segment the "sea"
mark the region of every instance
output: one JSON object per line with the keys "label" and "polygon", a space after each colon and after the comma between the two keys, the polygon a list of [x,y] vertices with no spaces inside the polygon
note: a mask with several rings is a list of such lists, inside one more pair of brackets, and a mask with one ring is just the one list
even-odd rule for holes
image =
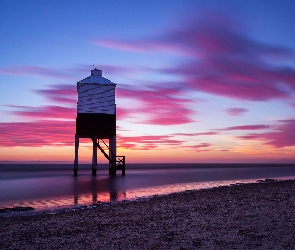
{"label": "sea", "polygon": [[98,165],[97,175],[92,177],[91,165],[83,164],[79,165],[78,175],[74,177],[73,164],[0,164],[0,209],[18,207],[32,207],[37,211],[79,207],[84,206],[91,206],[92,204],[105,203],[136,199],[158,195],[162,195],[189,190],[205,189],[222,186],[245,183],[251,183],[267,179],[274,179],[278,180],[291,179],[295,179],[295,164],[168,164],[127,164],[125,177],[119,170],[115,177],[109,176],[107,165]]}

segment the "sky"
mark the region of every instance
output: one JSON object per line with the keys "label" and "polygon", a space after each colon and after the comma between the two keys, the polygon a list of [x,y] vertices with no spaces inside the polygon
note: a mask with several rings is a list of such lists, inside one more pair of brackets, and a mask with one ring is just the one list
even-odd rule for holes
{"label": "sky", "polygon": [[[295,163],[295,2],[291,0],[274,1],[236,0],[160,0],[126,1],[112,0],[80,1],[54,0],[32,1],[0,0],[0,162],[56,162],[73,163],[74,153],[75,122],[77,111],[77,82],[89,76],[92,69],[97,68],[102,70],[103,76],[117,84],[116,91],[117,117],[117,154],[126,156],[126,163]],[[79,154],[79,163],[91,163],[91,140],[82,139]],[[98,163],[106,163],[104,156],[98,155]]]}

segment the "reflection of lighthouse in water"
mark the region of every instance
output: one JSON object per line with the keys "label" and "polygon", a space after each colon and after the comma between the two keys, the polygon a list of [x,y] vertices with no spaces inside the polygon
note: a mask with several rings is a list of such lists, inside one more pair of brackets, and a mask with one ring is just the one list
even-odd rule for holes
{"label": "reflection of lighthouse in water", "polygon": [[125,178],[123,177],[115,178],[109,177],[102,177],[98,179],[95,176],[90,179],[86,180],[84,179],[74,178],[73,186],[74,194],[74,205],[83,204],[90,204],[90,202],[94,203],[122,200],[126,199],[126,195]]}
{"label": "reflection of lighthouse in water", "polygon": [[[109,173],[112,175],[116,175],[116,170],[122,170],[122,174],[125,175],[125,156],[116,156],[116,115],[115,92],[116,84],[107,79],[102,76],[102,71],[97,69],[93,69],[90,76],[78,82],[77,83],[78,100],[77,107],[76,129],[75,142],[74,174],[77,175],[78,171],[78,158],[79,138],[91,138],[93,142],[92,175],[96,175],[97,165],[97,148],[99,148],[102,153],[109,161]],[[108,155],[100,145],[100,142],[104,144],[109,150]],[[108,139],[109,145],[104,142]]]}

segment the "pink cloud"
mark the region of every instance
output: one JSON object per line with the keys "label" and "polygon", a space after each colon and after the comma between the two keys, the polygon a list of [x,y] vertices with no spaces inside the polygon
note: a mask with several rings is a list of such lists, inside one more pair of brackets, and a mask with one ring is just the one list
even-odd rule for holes
{"label": "pink cloud", "polygon": [[130,109],[120,107],[116,107],[116,116],[117,120],[123,120],[129,117],[131,117],[129,116],[133,113],[130,110]]}
{"label": "pink cloud", "polygon": [[21,110],[13,111],[9,112],[10,114],[15,115],[21,117],[31,118],[40,119],[53,119],[51,118],[60,119],[73,119],[73,121],[76,117],[76,108],[70,108],[58,106],[52,106],[32,107],[23,106],[21,107],[16,107]]}
{"label": "pink cloud", "polygon": [[240,116],[244,114],[246,111],[247,113],[247,109],[241,108],[229,108],[225,110],[226,113],[231,116]]}
{"label": "pink cloud", "polygon": [[138,121],[138,123],[152,124],[157,125],[172,125],[183,124],[188,123],[193,121],[191,118],[193,111],[189,109],[186,105],[194,102],[190,101],[192,100],[177,97],[182,95],[182,91],[177,88],[170,87],[149,86],[149,88],[142,89],[134,87],[126,87],[124,88],[119,88],[117,92],[119,97],[120,97],[138,100],[140,104],[137,107],[125,108],[123,112],[125,116],[133,114],[143,114],[147,117],[142,121]]}
{"label": "pink cloud", "polygon": [[[9,106],[15,109],[9,113],[22,118],[30,119],[30,122],[24,122],[0,123],[0,143],[1,147],[29,146],[31,147],[50,146],[60,146],[73,145],[75,130],[76,104],[77,93],[75,85],[63,84],[59,85],[51,85],[48,89],[36,90],[35,92],[53,102],[72,106],[70,107],[55,105],[48,105],[39,107],[17,106]],[[186,123],[191,121],[189,117],[193,112],[184,105],[192,103],[192,101],[177,97],[182,94],[180,89],[170,84],[169,87],[149,86],[141,89],[132,87],[118,88],[118,96],[137,100],[142,104],[137,107],[132,107],[129,109],[122,107],[118,107],[118,120],[127,117],[135,111],[146,115],[147,117],[144,123],[159,124],[169,125]],[[119,136],[118,141],[118,145],[125,148],[143,150],[157,148],[161,145],[172,146],[172,147],[181,145],[183,141],[174,139],[172,134],[162,136],[143,136],[129,137]]]}
{"label": "pink cloud", "polygon": [[[15,147],[20,146],[31,147],[54,146],[73,146],[74,142],[75,126],[75,121],[44,120],[39,120],[32,122],[20,122],[0,123],[0,143],[1,147]],[[173,139],[173,135],[160,135],[156,136],[152,135],[148,136],[126,136],[118,135],[117,140],[117,145],[122,148],[138,150],[148,150],[157,148],[162,145],[174,147],[178,147],[185,141]]]}
{"label": "pink cloud", "polygon": [[[0,143],[1,147],[15,147],[20,146],[31,147],[54,146],[73,146],[74,142],[75,126],[75,121],[42,120],[31,122],[22,122],[0,123]],[[126,136],[118,135],[117,140],[117,145],[122,148],[140,150],[148,150],[157,148],[161,145],[175,147],[179,147],[184,141],[173,139],[173,136],[169,135],[149,136]]]}
{"label": "pink cloud", "polygon": [[184,26],[177,30],[171,32],[170,39],[174,38],[178,41],[178,45],[191,48],[192,50],[203,51],[203,55],[173,69],[166,71],[169,72],[179,74],[183,76],[188,88],[217,95],[243,100],[264,101],[269,99],[290,97],[288,93],[279,88],[278,84],[282,82],[288,85],[294,89],[295,81],[295,69],[279,66],[272,66],[269,62],[264,60],[265,57],[283,60],[294,57],[295,53],[290,49],[281,47],[273,46],[254,41],[241,34],[237,29],[230,28],[220,23],[215,22],[211,20],[192,21],[191,26]]}
{"label": "pink cloud", "polygon": [[[76,106],[70,107],[51,105],[38,107],[18,106],[9,106],[15,109],[9,113],[22,118],[28,118],[31,122],[0,123],[1,136],[0,143],[1,147],[28,146],[57,146],[72,145],[75,132],[75,128]],[[136,99],[142,103],[141,107],[132,107],[131,110],[119,107],[118,110],[118,119],[128,116],[134,111],[148,115],[146,123],[159,124],[179,124],[190,121],[188,117],[192,112],[183,105],[192,101],[176,97],[182,91],[172,88],[166,88],[149,86],[149,89],[139,89],[131,88],[119,89],[119,95],[128,98],[132,98]],[[168,135],[166,136],[148,136],[126,137],[119,136],[118,143],[121,147],[143,150],[156,148],[160,145],[171,146],[179,146],[183,141],[177,140]],[[76,90],[72,85],[53,85],[49,89],[34,91],[52,101],[67,105],[76,103],[75,96],[77,95]],[[69,119],[73,121],[64,121]]]}
{"label": "pink cloud", "polygon": [[240,139],[247,140],[259,140],[266,141],[265,144],[270,145],[276,148],[280,148],[290,146],[294,146],[295,144],[295,135],[294,131],[295,125],[295,120],[290,119],[292,120],[284,120],[280,121],[280,124],[275,127],[275,132],[258,133],[254,133],[243,136],[239,136],[238,138]]}
{"label": "pink cloud", "polygon": [[202,132],[198,133],[175,133],[172,135],[177,136],[205,136],[216,135],[219,133],[215,132]]}
{"label": "pink cloud", "polygon": [[[212,94],[231,98],[240,100],[261,101],[265,101],[271,99],[276,99],[291,98],[288,92],[281,89],[276,85],[279,83],[279,78],[273,78],[271,72],[264,80],[262,76],[263,72],[254,76],[252,81],[235,81],[229,78],[228,74],[224,69],[223,72],[218,72],[216,68],[211,67],[212,71],[206,75],[203,72],[203,76],[186,76],[187,87],[196,91],[200,91]],[[252,75],[251,71],[248,71],[247,74]],[[227,68],[232,68],[229,64]],[[203,67],[207,67],[204,64]],[[197,68],[194,72],[197,72]]]}
{"label": "pink cloud", "polygon": [[[5,147],[26,146],[30,147],[53,146],[68,146],[73,145],[74,141],[76,111],[76,107],[67,107],[55,105],[50,105],[38,107],[18,106],[9,105],[9,107],[16,109],[8,113],[18,117],[23,121],[26,118],[31,121],[27,122],[4,122],[0,123],[0,143],[1,147]],[[37,93],[48,98],[53,101],[68,104],[74,104],[74,89],[72,85],[57,85],[48,90],[38,90]]]}
{"label": "pink cloud", "polygon": [[200,144],[189,146],[182,146],[182,148],[186,148],[190,150],[192,150],[196,152],[200,152],[211,151],[211,149],[202,149],[205,148],[212,146],[214,144],[208,143],[200,143]]}
{"label": "pink cloud", "polygon": [[55,85],[49,86],[49,89],[36,90],[35,92],[52,101],[55,103],[59,103],[72,104],[76,105],[77,101],[77,89],[76,84],[58,84],[60,85]]}
{"label": "pink cloud", "polygon": [[75,125],[75,121],[56,121],[49,120],[45,121],[25,122],[0,123],[0,143],[1,147],[11,147],[22,146],[31,147],[54,146],[72,146],[74,143]]}
{"label": "pink cloud", "polygon": [[184,141],[172,139],[172,136],[166,135],[161,135],[157,136],[153,135],[149,136],[125,136],[119,135],[118,138],[118,146],[129,149],[144,150],[153,149],[159,147],[160,145],[171,146],[180,146],[183,142]]}
{"label": "pink cloud", "polygon": [[224,16],[215,16],[208,14],[200,18],[183,22],[179,25],[175,25],[169,32],[164,31],[158,36],[143,40],[131,41],[96,41],[102,45],[126,50],[141,51],[169,50],[171,52],[183,53],[184,56],[190,55],[185,63],[178,64],[171,68],[158,69],[163,73],[176,74],[184,80],[180,83],[184,91],[198,91],[220,96],[241,100],[260,101],[266,101],[272,99],[288,99],[292,98],[289,92],[280,86],[282,83],[295,90],[295,67],[281,66],[270,63],[278,60],[283,63],[279,65],[288,65],[288,59],[294,59],[295,55],[294,51],[286,47],[267,44],[249,38],[240,25]]}
{"label": "pink cloud", "polygon": [[49,105],[37,107],[21,106],[8,105],[6,106],[16,109],[6,113],[20,117],[21,119],[25,118],[32,119],[32,118],[37,119],[57,119],[61,120],[70,119],[74,120],[76,118],[76,114],[77,94],[76,87],[73,85],[60,84],[62,85],[56,85],[50,86],[50,89],[37,90],[33,91],[40,95],[50,100],[55,103],[59,103],[68,105],[69,103],[71,107],[67,107],[58,105]]}
{"label": "pink cloud", "polygon": [[194,149],[199,148],[208,147],[212,145],[213,144],[207,143],[203,143],[199,144],[191,146],[187,146],[187,147],[194,148]]}
{"label": "pink cloud", "polygon": [[217,129],[220,131],[225,131],[242,130],[255,130],[268,129],[273,127],[274,126],[266,125],[244,125],[240,126],[234,126],[221,129]]}

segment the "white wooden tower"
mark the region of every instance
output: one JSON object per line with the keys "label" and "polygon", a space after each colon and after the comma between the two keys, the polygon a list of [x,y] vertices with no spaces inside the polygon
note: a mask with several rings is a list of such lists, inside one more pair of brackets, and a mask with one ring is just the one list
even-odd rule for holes
{"label": "white wooden tower", "polygon": [[[115,92],[116,84],[107,79],[102,76],[102,71],[95,68],[96,69],[91,70],[91,76],[77,82],[77,89],[78,95],[77,112],[76,125],[75,146],[74,174],[77,175],[78,171],[78,160],[79,138],[90,138],[93,142],[92,175],[96,175],[97,165],[97,147],[109,161],[109,173],[112,175],[116,175],[116,170],[122,170],[122,174],[125,175],[125,156],[116,156],[116,113]],[[109,150],[108,154],[100,147],[100,142],[104,143]],[[108,145],[104,142],[108,139]]]}

